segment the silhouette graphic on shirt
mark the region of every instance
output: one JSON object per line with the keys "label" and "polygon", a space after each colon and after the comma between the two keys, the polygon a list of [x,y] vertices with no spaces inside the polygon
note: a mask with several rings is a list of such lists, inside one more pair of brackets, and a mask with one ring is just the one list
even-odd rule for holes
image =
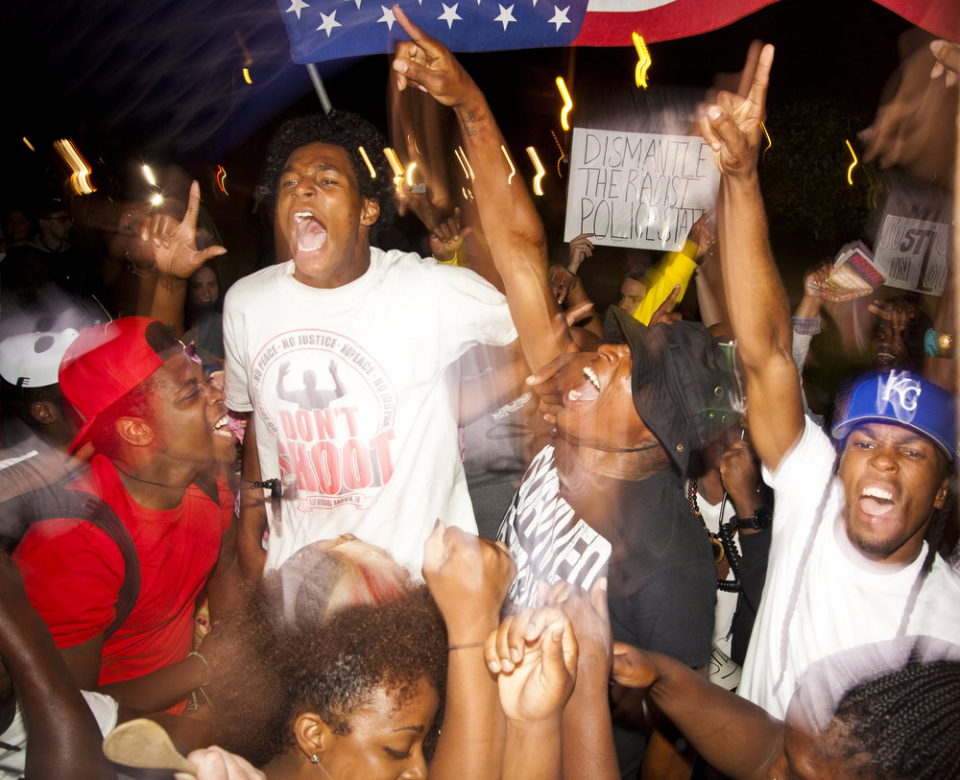
{"label": "silhouette graphic on shirt", "polygon": [[336,361],[331,360],[328,369],[335,386],[333,390],[319,388],[316,374],[313,370],[307,369],[302,373],[303,388],[290,390],[285,387],[285,377],[290,371],[290,361],[285,361],[280,365],[277,389],[277,394],[280,399],[297,404],[300,409],[307,411],[317,409],[322,410],[327,408],[332,401],[344,397],[347,391],[340,378]]}

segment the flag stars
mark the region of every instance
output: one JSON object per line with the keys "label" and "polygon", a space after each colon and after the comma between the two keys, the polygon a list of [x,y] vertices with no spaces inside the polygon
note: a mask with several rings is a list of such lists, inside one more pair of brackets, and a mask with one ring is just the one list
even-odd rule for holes
{"label": "flag stars", "polygon": [[302,0],[292,0],[291,5],[286,11],[287,14],[292,12],[296,14],[298,21],[301,17],[301,11],[305,8],[309,8],[308,4]]}
{"label": "flag stars", "polygon": [[388,30],[392,31],[392,26],[396,19],[392,9],[381,5],[384,14],[378,19],[378,23],[382,22],[388,24]]}
{"label": "flag stars", "polygon": [[[362,0],[353,0],[356,4],[357,9],[360,10]],[[350,2],[352,0],[343,0],[346,2]]]}
{"label": "flag stars", "polygon": [[570,6],[568,6],[562,10],[557,6],[555,6],[555,14],[548,22],[556,25],[555,32],[558,32],[563,24],[570,24],[570,20],[567,16]]}
{"label": "flag stars", "polygon": [[459,3],[455,3],[452,7],[448,6],[444,3],[440,3],[443,5],[444,11],[438,18],[438,20],[442,20],[448,22],[448,29],[452,29],[453,20],[454,21],[463,19],[457,13]]}
{"label": "flag stars", "polygon": [[506,31],[509,23],[517,21],[512,13],[515,5],[511,5],[509,8],[505,8],[503,5],[499,5],[500,13],[494,20],[502,23],[504,31]]}
{"label": "flag stars", "polygon": [[321,12],[322,24],[317,29],[318,31],[322,30],[326,32],[327,37],[329,38],[333,28],[342,27],[341,23],[337,22],[335,18],[337,12],[335,11],[329,15],[328,15]]}

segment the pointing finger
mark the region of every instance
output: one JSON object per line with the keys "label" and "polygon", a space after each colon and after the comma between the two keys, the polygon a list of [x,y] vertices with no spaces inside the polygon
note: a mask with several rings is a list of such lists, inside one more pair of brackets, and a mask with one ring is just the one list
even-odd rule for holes
{"label": "pointing finger", "polygon": [[195,179],[191,184],[186,212],[182,223],[192,232],[195,232],[199,212],[200,196],[200,190],[198,182]]}
{"label": "pointing finger", "polygon": [[749,100],[762,109],[765,104],[765,99],[769,83],[769,78],[774,58],[774,46],[771,44],[766,44],[761,51],[754,78],[749,95]]}
{"label": "pointing finger", "polygon": [[444,53],[445,48],[441,43],[425,32],[410,20],[400,7],[399,5],[394,5],[392,9],[395,17],[401,26],[407,33],[413,42],[420,46],[430,58],[438,57]]}

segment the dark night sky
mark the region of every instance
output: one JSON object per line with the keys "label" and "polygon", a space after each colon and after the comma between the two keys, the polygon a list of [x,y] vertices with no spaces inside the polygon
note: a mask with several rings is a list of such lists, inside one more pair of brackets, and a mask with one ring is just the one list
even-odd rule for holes
{"label": "dark night sky", "polygon": [[[4,109],[0,144],[6,171],[0,179],[0,205],[36,196],[43,190],[43,170],[54,170],[46,149],[53,138],[71,136],[91,162],[103,159],[114,195],[136,178],[134,162],[145,158],[157,166],[180,162],[207,187],[213,185],[213,173],[220,163],[229,171],[230,197],[212,206],[218,219],[246,220],[267,140],[283,116],[319,108],[303,67],[291,64],[280,14],[272,0],[169,0],[158,4],[115,0],[62,0],[58,3],[8,0],[0,11],[0,55],[5,59]],[[558,73],[569,77],[577,106],[572,119],[602,124],[606,113],[634,115],[674,100],[676,94],[701,95],[717,71],[739,71],[750,39],[759,37],[778,46],[768,107],[773,118],[781,107],[825,99],[842,106],[856,129],[867,125],[873,114],[884,83],[898,64],[897,38],[910,24],[871,0],[782,0],[721,30],[691,38],[651,44],[650,91],[641,94],[632,83],[636,55],[632,47],[611,49],[548,49],[467,55],[461,59],[485,92],[514,152],[532,143],[551,161],[540,205],[549,228],[563,209],[564,182],[555,176],[556,148],[550,130],[563,138],[558,119],[561,103],[553,81]],[[375,56],[352,62],[327,63],[321,66],[334,105],[362,113],[384,127],[387,56]],[[250,62],[254,86],[245,85],[240,74],[245,62]],[[39,153],[29,153],[20,138],[29,136]],[[838,169],[842,163],[843,139],[837,138]],[[101,167],[94,178],[102,185],[107,177]]]}
{"label": "dark night sky", "polygon": [[[21,136],[27,135],[36,145],[67,134],[82,143],[87,157],[140,151],[206,162],[233,149],[310,89],[303,68],[290,63],[281,16],[271,0],[168,0],[162,3],[122,2],[118,0],[62,0],[58,3],[9,0],[0,12],[0,54],[5,60],[3,155],[9,164],[22,154]],[[897,63],[895,39],[908,24],[870,0],[782,0],[718,32],[652,46],[652,84],[705,85],[716,70],[738,70],[749,38],[763,37],[779,46],[772,99],[828,91],[854,103],[875,104],[882,81]],[[565,51],[555,49],[470,55],[464,61],[485,89],[507,126],[530,105],[536,110],[557,100],[552,78],[565,70]],[[382,86],[386,76],[386,58],[381,55],[344,70],[345,62],[323,65],[335,102],[376,117],[383,117]],[[634,54],[632,49],[580,49],[576,50],[577,89],[588,84],[591,92],[629,90]],[[241,69],[249,57],[254,86],[243,83]]]}

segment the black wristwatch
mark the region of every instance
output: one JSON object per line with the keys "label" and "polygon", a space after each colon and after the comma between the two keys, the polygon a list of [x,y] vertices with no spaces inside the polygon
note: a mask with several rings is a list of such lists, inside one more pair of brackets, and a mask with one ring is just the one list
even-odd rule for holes
{"label": "black wristwatch", "polygon": [[772,522],[772,513],[766,506],[759,506],[752,515],[746,518],[734,517],[736,527],[739,528],[761,531],[770,529]]}

